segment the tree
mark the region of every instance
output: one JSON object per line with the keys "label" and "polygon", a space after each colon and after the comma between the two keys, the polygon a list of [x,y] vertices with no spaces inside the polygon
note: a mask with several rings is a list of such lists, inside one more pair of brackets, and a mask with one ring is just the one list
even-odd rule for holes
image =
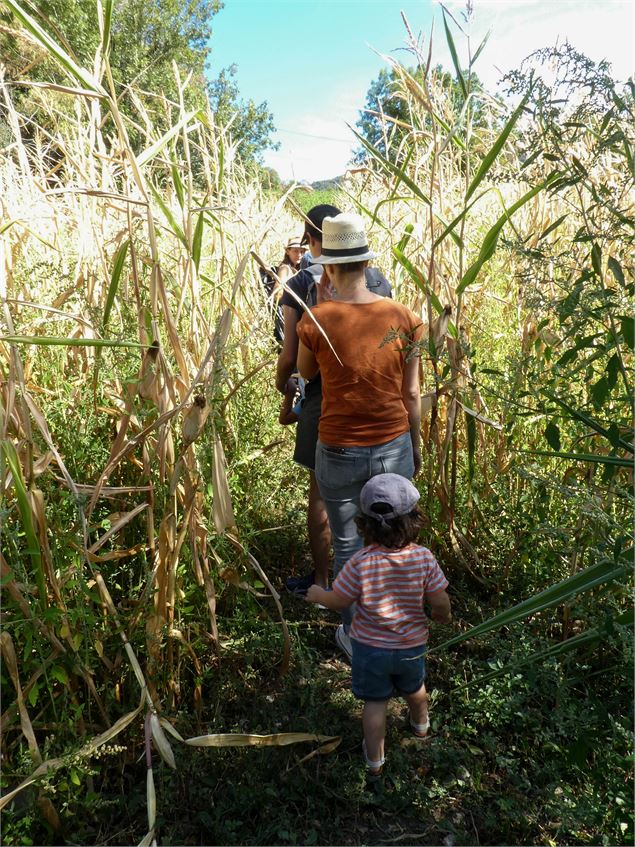
{"label": "tree", "polygon": [[[424,111],[423,118],[413,110],[414,98],[405,91],[399,71],[394,67],[389,70],[382,68],[377,78],[371,82],[366,97],[366,108],[362,111],[356,125],[364,139],[381,153],[384,157],[392,159],[399,156],[398,152],[404,140],[414,130],[431,130],[431,120],[428,112]],[[437,65],[428,76],[428,84],[440,87],[449,100],[449,112],[459,115],[464,102],[463,93],[454,76]],[[485,116],[481,100],[478,96],[473,99],[473,111],[472,126],[477,129],[485,125]],[[424,74],[422,67],[405,69],[423,89]],[[484,92],[477,74],[471,73],[471,90],[477,94]],[[355,161],[359,163],[366,159],[365,147],[355,152]]]}
{"label": "tree", "polygon": [[[109,60],[122,111],[139,123],[139,115],[127,88],[142,92],[143,105],[158,131],[166,129],[171,120],[162,97],[177,103],[179,99],[178,85],[174,72],[175,63],[183,79],[191,72],[191,80],[184,93],[186,108],[200,107],[209,95],[219,125],[231,124],[233,137],[240,139],[239,153],[245,161],[256,160],[263,149],[272,146],[273,118],[264,102],[260,104],[241,100],[234,80],[235,66],[223,70],[210,83],[206,76],[206,62],[212,50],[210,46],[212,17],[222,8],[222,0],[119,0],[113,7]],[[79,64],[90,69],[99,44],[97,0],[41,0],[36,7],[23,0],[24,7]],[[21,34],[19,24],[7,8],[0,6],[0,50],[9,80],[34,79],[66,83],[63,72],[47,53]],[[33,97],[27,87],[16,100],[21,110],[47,123],[39,108],[39,95]],[[132,125],[128,130],[134,147],[143,143],[137,130]]]}
{"label": "tree", "polygon": [[257,106],[253,100],[244,101],[240,97],[238,87],[234,79],[237,69],[237,65],[232,65],[228,68],[222,69],[217,78],[209,82],[208,89],[211,106],[219,123],[223,126],[230,126],[232,136],[239,141],[239,152],[244,161],[260,160],[260,153],[267,148],[276,149],[279,145],[271,142],[271,134],[274,130],[273,115],[269,112],[266,100]]}

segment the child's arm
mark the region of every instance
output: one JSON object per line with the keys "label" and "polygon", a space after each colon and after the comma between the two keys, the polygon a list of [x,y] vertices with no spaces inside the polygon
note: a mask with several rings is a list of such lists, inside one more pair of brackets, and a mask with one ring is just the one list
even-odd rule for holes
{"label": "child's arm", "polygon": [[328,591],[314,584],[310,586],[307,592],[306,597],[307,602],[318,603],[334,611],[339,611],[352,605],[352,601],[332,590]]}
{"label": "child's arm", "polygon": [[432,619],[436,622],[442,624],[446,624],[450,622],[452,618],[451,610],[450,599],[445,589],[443,589],[430,594],[426,594],[426,601],[430,604],[432,615]]}

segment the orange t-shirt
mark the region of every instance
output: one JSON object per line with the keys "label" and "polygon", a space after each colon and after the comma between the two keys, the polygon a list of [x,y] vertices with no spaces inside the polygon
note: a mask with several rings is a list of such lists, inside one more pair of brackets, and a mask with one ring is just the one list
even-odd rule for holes
{"label": "orange t-shirt", "polygon": [[304,345],[312,351],[319,365],[322,383],[322,407],[319,428],[319,439],[328,446],[367,446],[386,443],[409,430],[408,415],[402,396],[405,361],[403,338],[383,343],[392,330],[406,335],[413,341],[419,341],[422,335],[421,320],[406,307],[386,297],[367,303],[345,303],[329,301],[312,308],[312,314],[326,333],[342,364],[338,362],[327,342],[308,315],[303,316],[297,327],[298,336]]}

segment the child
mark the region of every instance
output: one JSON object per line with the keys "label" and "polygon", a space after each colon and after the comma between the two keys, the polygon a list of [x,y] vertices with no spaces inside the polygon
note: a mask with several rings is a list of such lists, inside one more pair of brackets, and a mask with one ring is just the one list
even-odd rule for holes
{"label": "child", "polygon": [[355,603],[355,611],[350,633],[353,646],[352,667],[352,687],[354,695],[363,700],[363,752],[369,775],[379,777],[383,768],[387,703],[396,690],[408,703],[410,724],[415,737],[424,738],[429,728],[424,657],[428,635],[427,619],[423,609],[424,602],[429,603],[435,622],[447,623],[451,620],[450,601],[445,589],[448,582],[430,551],[415,543],[423,522],[423,516],[417,506],[420,494],[409,480],[395,473],[376,475],[364,485],[360,497],[361,514],[356,520],[366,546],[350,558],[334,581],[331,592],[314,585],[307,590],[307,601],[321,604],[337,612]]}
{"label": "child", "polygon": [[294,375],[288,380],[285,388],[284,397],[279,414],[279,423],[283,425],[288,425],[297,423],[301,412],[302,405],[304,398],[304,389],[305,381],[298,375]]}

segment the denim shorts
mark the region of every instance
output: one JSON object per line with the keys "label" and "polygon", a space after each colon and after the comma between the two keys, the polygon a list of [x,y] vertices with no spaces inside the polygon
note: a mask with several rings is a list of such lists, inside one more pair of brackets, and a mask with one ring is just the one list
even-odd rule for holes
{"label": "denim shorts", "polygon": [[355,696],[362,700],[375,701],[384,701],[396,694],[401,695],[413,694],[420,689],[425,679],[425,665],[424,654],[426,650],[426,645],[403,649],[381,648],[365,644],[353,638],[351,640],[353,648],[352,667],[352,689]]}

